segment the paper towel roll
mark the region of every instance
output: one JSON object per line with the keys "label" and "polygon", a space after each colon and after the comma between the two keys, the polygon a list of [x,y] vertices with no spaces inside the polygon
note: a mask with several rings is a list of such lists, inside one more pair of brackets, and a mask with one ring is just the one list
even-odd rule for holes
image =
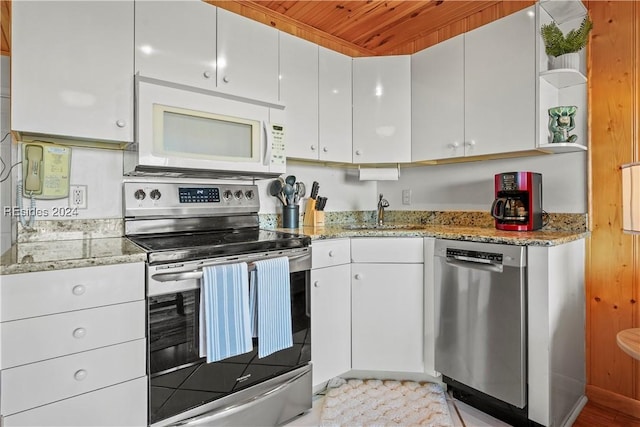
{"label": "paper towel roll", "polygon": [[399,178],[399,168],[359,168],[359,180],[398,180]]}

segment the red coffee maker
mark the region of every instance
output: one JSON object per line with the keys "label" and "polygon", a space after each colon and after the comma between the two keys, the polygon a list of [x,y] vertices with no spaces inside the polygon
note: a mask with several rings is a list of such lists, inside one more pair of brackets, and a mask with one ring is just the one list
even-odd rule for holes
{"label": "red coffee maker", "polygon": [[491,214],[495,219],[495,227],[500,230],[521,231],[528,231],[537,230],[543,227],[542,214],[542,174],[531,172],[507,172],[495,175],[495,199],[492,204]]}

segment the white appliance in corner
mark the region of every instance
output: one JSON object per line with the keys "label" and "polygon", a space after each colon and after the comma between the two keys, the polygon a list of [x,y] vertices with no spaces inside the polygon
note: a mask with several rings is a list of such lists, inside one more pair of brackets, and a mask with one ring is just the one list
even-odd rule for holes
{"label": "white appliance in corner", "polygon": [[206,177],[216,176],[253,177],[274,177],[286,172],[286,161],[284,138],[284,126],[270,123],[270,108],[265,105],[245,102],[211,91],[136,76],[136,140],[124,153],[124,175],[156,175]]}

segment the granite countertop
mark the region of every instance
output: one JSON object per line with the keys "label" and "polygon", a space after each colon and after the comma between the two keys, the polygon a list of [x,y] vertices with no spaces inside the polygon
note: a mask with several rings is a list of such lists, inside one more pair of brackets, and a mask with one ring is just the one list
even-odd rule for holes
{"label": "granite countertop", "polygon": [[48,241],[20,242],[15,244],[0,257],[0,275],[3,275],[84,267],[146,261],[146,254],[143,250],[126,238],[122,237],[109,237],[107,238],[91,238],[70,240]]}
{"label": "granite countertop", "polygon": [[278,229],[282,231],[296,232],[310,236],[314,240],[341,238],[366,237],[432,237],[446,239],[527,246],[555,246],[584,238],[588,235],[587,231],[578,232],[574,231],[547,231],[543,230],[524,232],[498,230],[494,228],[442,225],[394,224],[406,228],[388,229],[349,229],[350,224],[333,224],[325,227],[302,227],[298,229]]}

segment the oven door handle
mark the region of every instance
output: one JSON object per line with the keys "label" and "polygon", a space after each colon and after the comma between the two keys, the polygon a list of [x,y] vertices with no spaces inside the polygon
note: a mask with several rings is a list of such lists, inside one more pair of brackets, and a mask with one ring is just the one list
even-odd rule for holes
{"label": "oven door handle", "polygon": [[[192,270],[194,271],[189,271],[170,273],[163,273],[153,274],[150,278],[159,282],[167,282],[187,280],[194,280],[201,279],[203,275],[202,270]],[[302,254],[289,256],[288,258],[290,263],[306,258],[310,258],[310,253],[304,253]],[[247,263],[248,267],[248,271],[255,270],[255,264],[256,263],[252,262]],[[294,270],[289,272],[295,272]]]}
{"label": "oven door handle", "polygon": [[201,425],[211,425],[210,422],[231,412],[235,412],[246,409],[246,406],[254,404],[266,398],[271,395],[279,392],[309,373],[310,371],[306,370],[272,389],[266,391],[241,402],[231,405],[218,412],[206,414],[192,418],[173,424],[175,426],[181,426],[185,427]]}

